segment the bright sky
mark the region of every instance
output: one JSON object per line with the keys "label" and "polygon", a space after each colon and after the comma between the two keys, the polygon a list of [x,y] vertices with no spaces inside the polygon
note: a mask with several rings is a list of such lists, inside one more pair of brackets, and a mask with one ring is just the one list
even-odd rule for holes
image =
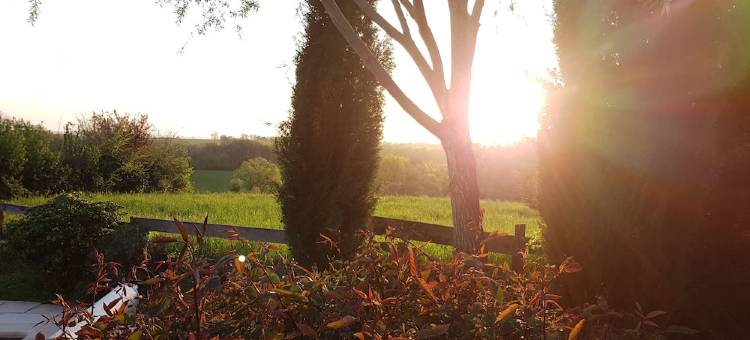
{"label": "bright sky", "polygon": [[[244,31],[241,40],[232,28],[191,38],[183,53],[178,53],[193,31],[192,23],[176,26],[173,10],[155,5],[153,0],[90,0],[44,1],[39,21],[33,27],[27,22],[28,0],[1,0],[0,5],[0,111],[44,125],[57,131],[80,115],[96,111],[116,109],[120,112],[145,113],[162,134],[175,133],[184,137],[208,137],[213,132],[236,136],[241,134],[275,136],[277,124],[287,118],[294,75],[293,56],[303,27],[297,12],[299,1],[260,0],[260,11],[243,21]],[[536,135],[538,116],[545,94],[533,77],[546,77],[548,69],[556,68],[556,57],[552,43],[551,0],[514,1],[514,11],[509,11],[510,1],[489,1],[483,13],[475,62],[471,109],[472,133],[475,141],[486,144],[508,143]],[[391,142],[438,142],[387,97],[384,139]],[[397,47],[394,78],[411,97],[429,113],[438,114],[429,90],[406,53]],[[445,59],[448,54],[447,9],[443,2],[428,1],[428,14]],[[379,4],[387,18],[394,19],[389,0]]]}

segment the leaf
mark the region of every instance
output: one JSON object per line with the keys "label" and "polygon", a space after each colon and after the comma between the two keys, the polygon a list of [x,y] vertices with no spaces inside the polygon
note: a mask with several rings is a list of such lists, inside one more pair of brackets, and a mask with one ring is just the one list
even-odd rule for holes
{"label": "leaf", "polygon": [[270,291],[286,297],[291,298],[295,298],[304,301],[308,301],[307,297],[306,297],[299,293],[288,290],[278,288],[270,289],[272,290]]}
{"label": "leaf", "polygon": [[503,302],[505,298],[505,292],[503,287],[501,286],[499,286],[495,295],[495,298],[498,303],[503,303]]}
{"label": "leaf", "polygon": [[296,323],[297,328],[303,335],[307,337],[316,338],[317,336],[317,332],[311,327],[305,324],[301,323]]}
{"label": "leaf", "polygon": [[388,304],[395,303],[397,302],[397,298],[395,297],[389,297],[382,300],[383,305],[384,304]]}
{"label": "leaf", "polygon": [[[369,332],[365,332],[361,331],[353,334],[354,337],[361,340],[370,339],[372,339],[372,334]],[[391,339],[393,339],[392,337]]]}
{"label": "leaf", "polygon": [[569,340],[576,340],[584,326],[585,323],[585,319],[581,319],[573,328],[569,334],[568,339]]}
{"label": "leaf", "polygon": [[412,276],[416,278],[418,277],[418,272],[416,262],[414,255],[413,250],[410,246],[408,249],[409,261],[409,269]]}
{"label": "leaf", "polygon": [[649,313],[648,313],[645,318],[648,319],[650,319],[655,318],[659,316],[665,315],[668,313],[664,311],[653,311]]}
{"label": "leaf", "polygon": [[652,327],[656,328],[660,327],[655,322],[648,320],[643,321],[644,324]]}
{"label": "leaf", "polygon": [[142,330],[138,330],[134,332],[126,339],[129,340],[140,340],[142,334]]}
{"label": "leaf", "polygon": [[417,277],[417,280],[419,284],[422,289],[433,301],[437,301],[438,300],[436,296],[434,294],[432,290],[429,286],[426,281],[421,278]]}
{"label": "leaf", "polygon": [[149,286],[157,284],[161,282],[162,281],[160,278],[156,277],[155,278],[151,278],[140,282],[137,284],[140,286]]}
{"label": "leaf", "polygon": [[450,324],[444,324],[442,325],[436,325],[432,327],[427,329],[423,329],[416,332],[415,337],[418,339],[423,339],[436,337],[444,334],[448,332]]}
{"label": "leaf", "polygon": [[368,300],[368,298],[367,294],[361,291],[356,289],[357,288],[352,288],[355,293],[360,297],[365,300]]}
{"label": "leaf", "polygon": [[511,304],[504,310],[499,313],[496,319],[496,322],[502,320],[506,318],[512,314],[518,309],[519,305],[517,304]]}
{"label": "leaf", "polygon": [[688,335],[694,335],[698,333],[698,331],[694,329],[685,326],[675,325],[671,325],[667,327],[666,332],[669,333]]}
{"label": "leaf", "polygon": [[574,260],[573,256],[566,258],[561,264],[559,268],[559,272],[562,273],[574,273],[579,272],[582,270],[582,266]]}
{"label": "leaf", "polygon": [[199,244],[202,244],[203,240],[203,235],[201,231],[198,227],[197,225],[193,224],[194,230],[195,228],[196,237],[197,239]]}
{"label": "leaf", "polygon": [[228,237],[229,240],[241,240],[242,236],[241,238],[239,231],[236,227],[230,227],[230,228],[226,230]]}
{"label": "leaf", "polygon": [[119,297],[110,302],[110,303],[105,305],[103,302],[103,308],[106,314],[110,316],[114,315],[113,314],[113,310],[114,308],[122,299],[123,298]]}
{"label": "leaf", "polygon": [[181,235],[184,242],[187,243],[189,242],[189,239],[187,231],[181,221],[180,221],[176,218],[174,218],[175,223],[177,228]]}
{"label": "leaf", "polygon": [[350,315],[346,315],[340,319],[326,324],[326,327],[332,329],[338,329],[345,328],[352,325],[358,321],[358,319]]}
{"label": "leaf", "polygon": [[78,331],[77,330],[76,335],[80,337],[97,338],[101,338],[102,336],[102,332],[97,329],[90,326],[85,326]]}

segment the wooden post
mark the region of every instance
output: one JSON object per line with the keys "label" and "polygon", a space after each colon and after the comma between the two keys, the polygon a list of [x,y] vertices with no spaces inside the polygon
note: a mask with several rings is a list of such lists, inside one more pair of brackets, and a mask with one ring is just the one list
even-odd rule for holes
{"label": "wooden post", "polygon": [[515,236],[518,248],[512,255],[511,262],[511,266],[514,271],[518,273],[523,272],[524,268],[524,264],[523,253],[525,249],[526,245],[526,239],[525,234],[526,224],[515,224]]}

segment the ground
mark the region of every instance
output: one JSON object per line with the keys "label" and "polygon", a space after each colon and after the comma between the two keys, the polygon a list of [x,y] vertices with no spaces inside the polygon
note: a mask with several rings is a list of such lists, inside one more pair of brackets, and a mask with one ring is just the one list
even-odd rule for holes
{"label": "ground", "polygon": [[194,192],[226,192],[230,191],[230,182],[232,175],[232,171],[212,170],[194,170],[191,179],[193,186]]}

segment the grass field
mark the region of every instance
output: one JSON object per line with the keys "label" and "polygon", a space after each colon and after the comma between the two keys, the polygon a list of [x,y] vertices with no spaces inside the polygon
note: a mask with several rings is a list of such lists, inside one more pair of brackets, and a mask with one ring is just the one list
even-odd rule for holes
{"label": "grass field", "polygon": [[[280,210],[274,196],[265,194],[233,193],[194,193],[192,194],[137,194],[95,195],[94,200],[110,200],[122,206],[127,216],[134,216],[165,219],[177,218],[183,221],[200,222],[207,214],[211,223],[249,226],[267,228],[282,229]],[[451,211],[449,198],[401,196],[388,196],[380,198],[374,215],[451,226]],[[515,224],[522,223],[527,224],[527,236],[537,240],[540,236],[540,218],[537,211],[522,203],[498,201],[482,201],[481,205],[485,210],[484,231],[502,231],[512,235]],[[450,258],[453,249],[448,246],[429,244],[426,249],[434,255],[441,258]],[[17,199],[16,204],[37,205],[46,202],[45,198]],[[221,239],[214,243],[217,254],[224,251],[220,248],[225,248]]]}
{"label": "grass field", "polygon": [[192,184],[195,191],[201,193],[217,193],[230,191],[230,182],[232,175],[232,171],[210,170],[194,170],[191,179]]}
{"label": "grass field", "polygon": [[[211,223],[253,226],[278,229],[282,229],[280,211],[274,196],[262,194],[236,193],[195,193],[193,194],[136,194],[94,195],[95,200],[109,200],[121,205],[128,216],[135,216],[168,219],[175,217],[187,221],[201,221],[207,214]],[[400,196],[388,196],[380,198],[374,215],[445,225],[451,225],[451,210],[448,198]],[[513,225],[524,222],[527,226],[527,236],[538,237],[540,218],[537,211],[522,203],[498,201],[482,201],[481,205],[485,210],[485,231],[502,231],[513,234]],[[47,198],[29,198],[16,200],[18,204],[35,205],[42,204]]]}
{"label": "grass field", "polygon": [[[237,193],[192,193],[190,194],[139,194],[93,195],[94,200],[110,200],[122,206],[127,217],[134,216],[167,219],[176,217],[184,221],[201,221],[207,214],[211,223],[251,226],[278,229],[282,228],[280,210],[274,196],[261,194]],[[413,197],[405,196],[389,196],[380,198],[375,214],[380,216],[447,225],[451,224],[451,212],[450,203],[447,198]],[[541,220],[536,210],[530,208],[524,204],[514,202],[482,201],[481,205],[485,210],[485,231],[502,231],[512,234],[514,225],[518,223],[526,223],[528,237],[538,238]],[[0,266],[0,299],[22,299],[44,301],[50,297],[50,292],[30,289],[35,286],[32,273],[25,269],[17,267],[10,261],[1,261]],[[257,247],[257,243],[249,242],[230,241],[222,239],[207,239],[204,254],[210,257],[218,257],[232,250],[243,253]],[[444,259],[450,259],[452,252],[452,247],[428,243],[423,249],[434,256]],[[33,206],[44,203],[47,199],[42,197],[15,200],[14,203]],[[490,260],[494,262],[507,260],[507,256],[492,254]],[[9,214],[7,221],[19,218]],[[280,251],[285,252],[287,247],[281,246]]]}

